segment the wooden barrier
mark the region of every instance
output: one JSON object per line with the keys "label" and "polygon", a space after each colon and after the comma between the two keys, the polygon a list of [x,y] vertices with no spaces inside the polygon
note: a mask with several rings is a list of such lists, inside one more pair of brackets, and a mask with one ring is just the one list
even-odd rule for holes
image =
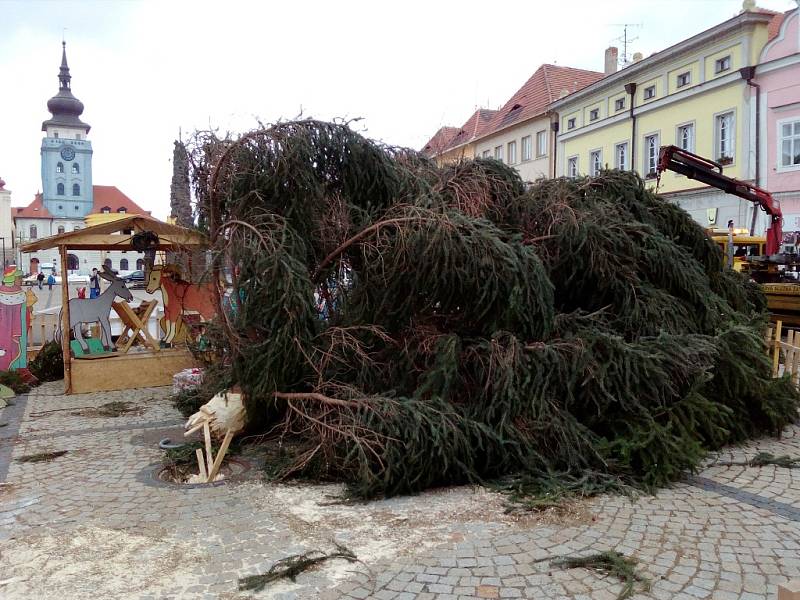
{"label": "wooden barrier", "polygon": [[774,328],[771,326],[767,328],[765,339],[766,350],[772,361],[772,376],[777,377],[788,375],[796,386],[800,387],[800,330],[784,329],[782,321],[777,321]]}

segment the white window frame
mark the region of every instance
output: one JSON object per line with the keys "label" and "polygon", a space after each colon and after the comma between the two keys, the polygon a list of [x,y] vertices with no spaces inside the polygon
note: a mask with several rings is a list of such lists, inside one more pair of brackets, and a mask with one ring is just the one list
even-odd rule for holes
{"label": "white window frame", "polygon": [[[736,113],[735,109],[730,109],[714,114],[713,118],[714,144],[713,160],[718,161],[724,156],[731,158],[731,162],[725,164],[724,166],[728,166],[734,164],[736,159]],[[722,150],[721,127],[722,119],[730,114],[730,135],[727,137],[729,149],[729,153],[723,155]]]}
{"label": "white window frame", "polygon": [[680,88],[685,87],[691,84],[691,71],[684,71],[686,72],[679,73],[676,77],[676,88]]}
{"label": "white window frame", "polygon": [[577,122],[576,117],[572,117],[567,119],[567,130],[571,130],[576,128],[577,124]]}
{"label": "white window frame", "polygon": [[600,109],[598,108],[594,108],[589,111],[589,121],[592,122],[598,120],[600,117]]}
{"label": "white window frame", "polygon": [[[655,176],[657,171],[658,156],[660,147],[660,132],[652,132],[643,136],[643,176],[646,178],[651,178]],[[655,143],[651,146],[649,142],[652,138]]]}
{"label": "white window frame", "polygon": [[[714,69],[716,74],[722,73],[731,70],[731,55],[729,54],[715,60],[715,64]],[[724,62],[727,61],[727,64]]]}
{"label": "white window frame", "polygon": [[[628,141],[617,143],[614,147],[614,152],[615,168],[622,170],[628,170],[629,166],[628,164],[629,160],[629,145]],[[623,159],[622,161],[619,160],[620,156],[620,151],[621,147],[624,150]]]}
{"label": "white window frame", "polygon": [[491,150],[489,149],[485,150],[481,153],[482,158],[491,158]]}
{"label": "white window frame", "polygon": [[[786,138],[782,135],[782,127],[788,124],[792,124],[794,131],[794,124],[800,123],[800,114],[795,116],[782,119],[777,121],[777,155],[777,163],[776,168],[777,172],[788,172],[800,170],[800,164],[787,165],[785,167],[782,160],[783,144]],[[800,135],[792,133],[789,138],[792,142],[792,146],[800,151]]]}
{"label": "white window frame", "polygon": [[[655,84],[645,87],[643,90],[643,100],[645,101],[655,99],[657,94],[657,89]],[[647,94],[652,90],[652,95]]]}
{"label": "white window frame", "polygon": [[[675,145],[682,149],[695,153],[696,141],[696,132],[695,121],[688,122],[679,124],[676,128],[676,139]],[[683,140],[682,138],[684,129],[688,129],[690,133],[689,138],[689,146],[686,148],[683,147]]]}
{"label": "white window frame", "polygon": [[503,146],[502,144],[494,147],[494,156],[495,160],[499,160],[499,161],[503,162],[503,156],[504,152],[503,150]]}
{"label": "white window frame", "polygon": [[603,168],[603,153],[601,148],[590,150],[589,157],[589,171],[591,176],[595,176],[599,175],[599,171]]}
{"label": "white window frame", "polygon": [[625,109],[626,97],[622,97],[620,98],[615,99],[614,104],[615,112],[617,112]]}
{"label": "white window frame", "polygon": [[532,135],[528,135],[521,138],[521,161],[526,162],[531,160],[533,156],[533,140]]}
{"label": "white window frame", "polygon": [[536,157],[539,158],[547,156],[548,144],[548,134],[547,130],[542,130],[537,132],[536,137]]}
{"label": "white window frame", "polygon": [[576,155],[567,157],[565,175],[569,178],[577,178],[579,171],[579,157]]}
{"label": "white window frame", "polygon": [[517,164],[517,144],[516,140],[511,140],[513,141],[508,142],[506,146],[506,150],[507,160],[508,164]]}

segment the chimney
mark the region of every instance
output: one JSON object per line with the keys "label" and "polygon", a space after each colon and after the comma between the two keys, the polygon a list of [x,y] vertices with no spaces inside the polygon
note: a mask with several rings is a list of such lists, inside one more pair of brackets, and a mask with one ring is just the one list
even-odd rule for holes
{"label": "chimney", "polygon": [[605,75],[609,75],[616,72],[618,67],[618,48],[611,46],[605,50],[605,60],[604,71]]}

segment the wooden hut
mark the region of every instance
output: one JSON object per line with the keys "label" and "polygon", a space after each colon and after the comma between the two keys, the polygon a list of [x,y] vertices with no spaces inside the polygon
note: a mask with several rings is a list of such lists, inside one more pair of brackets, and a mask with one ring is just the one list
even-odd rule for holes
{"label": "wooden hut", "polygon": [[[149,251],[198,251],[207,246],[206,238],[198,232],[166,223],[145,215],[131,215],[86,228],[33,241],[21,247],[22,252],[31,252],[58,247],[60,253],[62,298],[61,340],[64,357],[65,394],[138,388],[171,384],[173,375],[181,370],[194,365],[193,357],[186,347],[160,348],[146,332],[130,332],[136,336],[141,335],[147,346],[143,351],[129,353],[130,343],[121,351],[110,352],[98,357],[74,356],[70,344],[70,319],[68,269],[67,253],[72,250],[141,251],[144,243]],[[126,315],[136,315],[135,311],[123,301],[113,305],[124,321]],[[118,342],[118,351],[123,349]]]}

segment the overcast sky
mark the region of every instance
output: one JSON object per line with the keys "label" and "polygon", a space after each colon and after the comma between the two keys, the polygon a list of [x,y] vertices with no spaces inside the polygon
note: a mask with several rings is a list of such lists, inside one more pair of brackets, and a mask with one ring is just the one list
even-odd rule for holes
{"label": "overcast sky", "polygon": [[[621,24],[630,22],[631,50],[651,54],[736,15],[742,0],[579,0],[510,2],[413,0],[248,2],[115,1],[92,2],[0,0],[0,132],[0,174],[13,192],[12,204],[27,205],[41,186],[40,164],[41,122],[50,117],[45,102],[57,92],[62,32],[66,37],[73,92],[86,106],[82,119],[91,125],[94,184],[115,185],[142,206],[163,219],[169,212],[172,142],[180,134],[213,127],[240,133],[257,123],[303,116],[362,118],[357,126],[370,136],[390,143],[420,148],[441,124],[460,126],[477,106],[499,108],[543,62],[602,71],[604,49],[622,35]],[[796,7],[794,0],[759,0],[759,6],[782,11]]]}

